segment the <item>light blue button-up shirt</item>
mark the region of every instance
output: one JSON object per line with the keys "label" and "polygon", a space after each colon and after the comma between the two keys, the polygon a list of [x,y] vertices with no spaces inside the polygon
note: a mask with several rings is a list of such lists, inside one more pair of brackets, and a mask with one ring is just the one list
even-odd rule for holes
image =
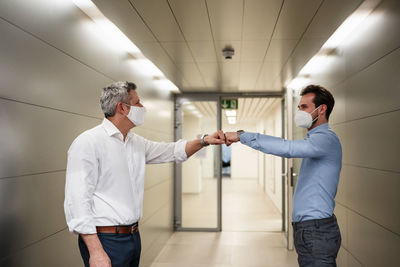
{"label": "light blue button-up shirt", "polygon": [[244,132],[240,137],[240,142],[252,148],[266,153],[288,158],[303,158],[301,165],[293,201],[293,209],[292,218],[294,222],[316,219],[326,218],[332,216],[335,205],[334,200],[337,190],[342,162],[342,150],[340,141],[336,134],[331,130],[328,123],[326,123],[316,127],[308,132],[306,138],[302,140],[287,140],[257,133]]}

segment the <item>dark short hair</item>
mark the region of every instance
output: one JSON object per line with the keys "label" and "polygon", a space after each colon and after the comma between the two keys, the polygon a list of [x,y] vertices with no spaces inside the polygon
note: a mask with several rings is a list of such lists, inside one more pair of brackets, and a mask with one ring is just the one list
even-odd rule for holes
{"label": "dark short hair", "polygon": [[315,105],[317,107],[323,104],[327,105],[326,116],[327,120],[329,120],[329,117],[333,109],[335,102],[333,95],[325,88],[319,85],[309,85],[303,89],[299,95],[303,96],[310,93],[314,93],[315,97],[314,96],[313,102]]}

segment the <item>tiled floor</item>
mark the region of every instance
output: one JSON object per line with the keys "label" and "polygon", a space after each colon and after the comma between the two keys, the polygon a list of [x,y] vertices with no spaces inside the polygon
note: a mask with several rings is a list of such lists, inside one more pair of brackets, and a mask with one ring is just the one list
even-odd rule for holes
{"label": "tiled floor", "polygon": [[[270,199],[264,193],[262,188],[255,180],[229,179],[223,179],[223,232],[218,233],[212,232],[178,232],[174,233],[151,267],[252,267],[291,267],[297,266],[296,253],[286,249],[284,234],[280,232],[281,226],[281,215]],[[191,195],[185,200],[191,202],[190,207],[197,207],[203,201],[209,200],[215,187],[212,181],[204,183],[203,195]],[[202,218],[202,223],[207,223],[195,208],[187,208],[187,219],[194,217]]]}
{"label": "tiled floor", "polygon": [[210,233],[188,232],[176,232],[170,239],[151,267],[240,267],[297,267],[296,252],[286,250],[283,234],[279,233],[257,232],[230,232]]}

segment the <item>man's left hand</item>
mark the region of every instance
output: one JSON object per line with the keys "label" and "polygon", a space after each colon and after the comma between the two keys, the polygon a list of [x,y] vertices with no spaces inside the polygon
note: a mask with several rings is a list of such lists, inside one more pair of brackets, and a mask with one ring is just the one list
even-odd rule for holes
{"label": "man's left hand", "polygon": [[216,145],[220,145],[225,143],[225,136],[223,131],[219,130],[218,131],[212,134],[205,137],[204,136],[204,140],[207,144]]}

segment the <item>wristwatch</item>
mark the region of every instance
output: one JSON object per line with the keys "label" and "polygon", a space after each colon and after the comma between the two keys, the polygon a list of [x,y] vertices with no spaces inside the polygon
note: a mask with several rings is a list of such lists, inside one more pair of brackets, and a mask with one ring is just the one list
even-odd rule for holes
{"label": "wristwatch", "polygon": [[245,130],[238,130],[237,132],[238,138],[239,140],[237,141],[240,141],[240,137],[242,133],[243,135],[244,131]]}
{"label": "wristwatch", "polygon": [[205,137],[209,135],[207,134],[203,134],[200,139],[200,141],[203,147],[210,145],[211,144],[206,143],[204,140]]}

